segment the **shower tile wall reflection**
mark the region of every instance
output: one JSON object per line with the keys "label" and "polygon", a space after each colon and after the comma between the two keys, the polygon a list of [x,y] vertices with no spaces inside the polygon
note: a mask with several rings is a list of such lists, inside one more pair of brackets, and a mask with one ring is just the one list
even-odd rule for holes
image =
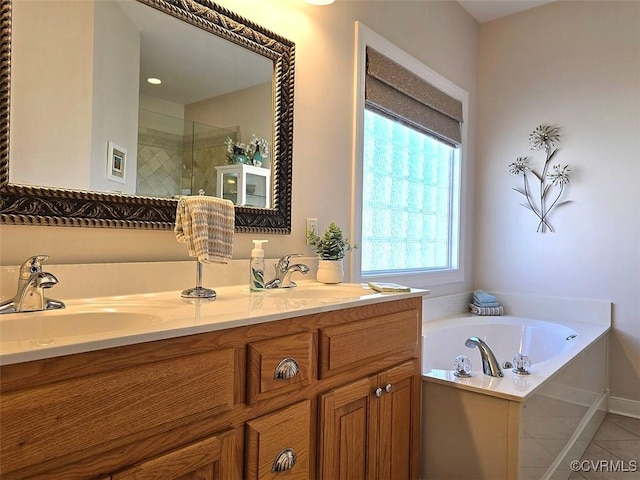
{"label": "shower tile wall reflection", "polygon": [[163,197],[170,197],[181,193],[183,154],[183,136],[160,131],[148,128],[140,127],[138,136],[137,183],[137,194]]}
{"label": "shower tile wall reflection", "polygon": [[216,171],[215,166],[227,165],[227,148],[224,142],[229,135],[235,142],[236,136],[235,132],[217,129],[213,132],[209,126],[201,124],[194,124],[194,132],[185,143],[184,166],[182,184],[184,188],[189,190],[189,194],[197,194],[201,188],[208,195],[216,195]]}
{"label": "shower tile wall reflection", "polygon": [[140,109],[139,116],[137,174],[137,194],[160,197],[197,194],[201,188],[207,195],[215,195],[216,179],[215,166],[226,165],[226,149],[225,140],[228,136],[235,140],[236,132]]}

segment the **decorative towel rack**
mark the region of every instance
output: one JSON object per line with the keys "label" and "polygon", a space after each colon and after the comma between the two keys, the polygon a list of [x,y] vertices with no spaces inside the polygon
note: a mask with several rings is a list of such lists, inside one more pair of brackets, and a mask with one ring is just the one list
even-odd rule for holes
{"label": "decorative towel rack", "polygon": [[[213,289],[202,287],[202,269],[203,263],[196,259],[196,286],[191,288],[186,289],[181,292],[181,297],[189,299],[205,299],[214,300],[216,297],[216,293]],[[180,206],[184,209],[186,206],[182,197],[179,201]],[[199,195],[204,195],[205,191],[202,189],[199,190]]]}

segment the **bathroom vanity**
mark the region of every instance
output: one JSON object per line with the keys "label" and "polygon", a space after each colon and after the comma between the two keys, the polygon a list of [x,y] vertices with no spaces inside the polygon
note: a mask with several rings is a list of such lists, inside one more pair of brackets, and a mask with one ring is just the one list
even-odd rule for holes
{"label": "bathroom vanity", "polygon": [[[423,291],[393,294],[367,293],[363,295],[330,299],[316,293],[305,299],[303,286],[289,292],[241,296],[242,308],[233,308],[219,292],[219,300],[203,307],[183,304],[173,312],[174,320],[160,327],[161,331],[85,340],[80,347],[69,344],[49,355],[39,352],[32,360],[10,361],[1,367],[2,479],[238,479],[279,478],[298,479],[419,478],[421,312]],[[258,300],[268,312],[270,304],[281,313],[262,314],[245,308]],[[184,311],[191,311],[189,327],[184,319]],[[216,308],[237,312],[215,315]],[[68,355],[75,348],[86,350]],[[341,287],[330,287],[332,295]]]}

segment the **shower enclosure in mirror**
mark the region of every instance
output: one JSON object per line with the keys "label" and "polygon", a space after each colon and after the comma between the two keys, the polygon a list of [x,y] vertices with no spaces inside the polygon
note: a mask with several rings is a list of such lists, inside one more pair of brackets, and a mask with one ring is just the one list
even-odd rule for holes
{"label": "shower enclosure in mirror", "polygon": [[158,196],[171,198],[180,195],[197,195],[201,189],[206,195],[216,195],[216,167],[227,165],[227,153],[226,138],[236,139],[237,132],[140,109],[138,125],[137,160],[135,182],[132,186],[138,195]]}
{"label": "shower enclosure in mirror", "polygon": [[[213,196],[216,191],[216,167],[227,164],[225,139],[247,143],[255,135],[269,144],[269,161],[261,166],[269,171],[271,197],[264,202],[236,206],[236,230],[242,232],[290,233],[293,107],[294,44],[208,0],[3,0],[0,10],[2,33],[0,52],[0,218],[3,223],[25,224],[172,229],[176,206],[175,195],[197,193],[201,188]],[[117,145],[119,156],[110,153]]]}

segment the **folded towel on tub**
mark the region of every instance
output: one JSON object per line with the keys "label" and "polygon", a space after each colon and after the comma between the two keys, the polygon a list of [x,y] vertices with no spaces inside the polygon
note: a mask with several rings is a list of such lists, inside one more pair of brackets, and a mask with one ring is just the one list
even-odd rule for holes
{"label": "folded towel on tub", "polygon": [[500,316],[504,314],[504,310],[502,306],[490,307],[481,307],[475,304],[476,303],[471,303],[469,306],[472,314],[480,316]]}
{"label": "folded towel on tub", "polygon": [[228,263],[232,256],[234,228],[235,224],[235,211],[233,202],[215,197],[199,195],[181,197],[178,202],[174,232],[178,241],[187,244],[189,255],[196,258],[202,263]]}
{"label": "folded towel on tub", "polygon": [[481,290],[475,290],[473,294],[473,303],[480,307],[496,307],[500,306],[500,305],[496,297],[485,291]]}

